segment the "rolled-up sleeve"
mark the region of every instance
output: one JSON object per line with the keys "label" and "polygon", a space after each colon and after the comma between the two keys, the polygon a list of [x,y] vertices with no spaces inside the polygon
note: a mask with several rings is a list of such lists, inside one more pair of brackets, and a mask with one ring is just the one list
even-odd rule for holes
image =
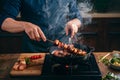
{"label": "rolled-up sleeve", "polygon": [[69,7],[70,9],[70,17],[69,15],[70,19],[78,18],[82,23],[82,18],[80,14],[79,7],[78,9],[77,1],[76,0],[72,0]]}
{"label": "rolled-up sleeve", "polygon": [[16,19],[16,17],[18,14],[21,8],[21,1],[19,0],[6,0],[4,4],[0,13],[0,28],[3,22],[6,18],[11,18]]}

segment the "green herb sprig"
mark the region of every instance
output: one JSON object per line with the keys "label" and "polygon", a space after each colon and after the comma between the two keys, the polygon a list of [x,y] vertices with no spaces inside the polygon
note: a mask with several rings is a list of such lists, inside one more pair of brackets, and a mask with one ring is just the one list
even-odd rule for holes
{"label": "green herb sprig", "polygon": [[114,73],[108,72],[105,77],[102,78],[102,80],[120,80]]}

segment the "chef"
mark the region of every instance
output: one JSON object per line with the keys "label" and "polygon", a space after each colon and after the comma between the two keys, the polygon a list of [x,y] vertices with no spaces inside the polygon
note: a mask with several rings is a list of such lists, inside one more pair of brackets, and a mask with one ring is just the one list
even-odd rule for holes
{"label": "chef", "polygon": [[[24,32],[23,38],[22,51],[25,52],[44,52],[53,51],[53,44],[47,40],[53,40],[57,39],[63,42],[64,43],[68,43],[68,41],[69,37],[73,38],[81,26],[81,18],[79,10],[76,3],[76,0],[6,0],[6,1],[0,14],[0,25],[2,30],[5,31],[12,33]],[[16,18],[19,13],[20,13],[21,17],[21,19],[20,21],[16,20]]]}

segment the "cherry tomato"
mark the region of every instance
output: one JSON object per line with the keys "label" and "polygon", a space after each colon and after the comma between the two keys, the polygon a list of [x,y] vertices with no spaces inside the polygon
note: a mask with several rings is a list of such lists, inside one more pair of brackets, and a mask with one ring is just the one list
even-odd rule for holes
{"label": "cherry tomato", "polygon": [[29,58],[31,59],[38,59],[42,57],[41,55],[34,55]]}

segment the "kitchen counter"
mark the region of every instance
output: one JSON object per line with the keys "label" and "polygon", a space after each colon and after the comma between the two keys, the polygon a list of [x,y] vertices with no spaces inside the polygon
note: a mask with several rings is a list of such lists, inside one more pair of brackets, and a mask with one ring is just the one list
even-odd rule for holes
{"label": "kitchen counter", "polygon": [[[120,18],[120,13],[118,12],[119,13],[115,12],[102,13],[90,12],[92,13],[88,13],[86,14],[91,15],[92,18]],[[85,18],[90,17],[85,15],[85,17],[83,14],[83,18]],[[20,15],[18,15],[18,21],[20,19]]]}
{"label": "kitchen counter", "polygon": [[[0,80],[2,79],[3,80],[7,78],[9,78],[9,74],[11,70],[11,69],[13,66],[15,62],[18,58],[20,55],[21,54],[0,54]],[[108,71],[112,72],[116,74],[120,74],[120,71],[117,71],[113,70],[106,66],[102,63],[98,63],[98,61],[102,55],[103,57],[105,55],[109,52],[95,52],[93,53],[95,57],[97,62],[102,75],[103,76],[104,76],[108,73],[106,72],[110,72]]]}
{"label": "kitchen counter", "polygon": [[[108,72],[112,72],[117,75],[120,75],[120,71],[111,69],[111,68],[105,65],[101,62],[99,63],[98,61],[101,57],[106,55],[106,54],[110,52],[95,52],[93,53],[95,57],[97,62],[102,75],[103,76],[105,76]],[[110,55],[107,57],[106,58],[110,59],[112,56]]]}
{"label": "kitchen counter", "polygon": [[88,18],[90,15],[92,19],[93,18],[120,18],[120,13],[96,13],[92,12],[94,13],[90,13],[89,12],[87,17],[87,13],[84,17],[83,15],[83,18]]}

